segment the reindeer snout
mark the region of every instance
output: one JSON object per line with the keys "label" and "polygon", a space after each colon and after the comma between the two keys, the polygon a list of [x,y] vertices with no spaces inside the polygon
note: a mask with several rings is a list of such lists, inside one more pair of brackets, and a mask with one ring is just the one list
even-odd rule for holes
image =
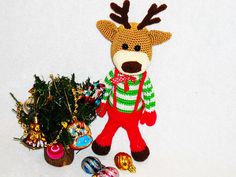
{"label": "reindeer snout", "polygon": [[129,62],[124,62],[121,67],[124,72],[131,73],[136,73],[141,71],[142,67],[142,66],[139,62],[135,61],[127,61]]}
{"label": "reindeer snout", "polygon": [[113,57],[113,62],[116,67],[121,73],[129,75],[135,75],[140,74],[146,71],[146,70],[149,65],[150,61],[147,54],[143,52],[129,51],[125,50],[121,50],[117,52],[116,52],[114,56]]}

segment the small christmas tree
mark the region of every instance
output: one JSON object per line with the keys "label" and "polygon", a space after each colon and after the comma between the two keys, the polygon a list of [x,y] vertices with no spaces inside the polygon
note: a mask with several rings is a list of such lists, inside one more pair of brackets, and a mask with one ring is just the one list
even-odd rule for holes
{"label": "small christmas tree", "polygon": [[16,109],[12,109],[17,115],[18,121],[24,130],[24,135],[19,139],[21,143],[31,149],[38,149],[55,145],[61,144],[65,150],[71,149],[80,150],[90,145],[92,141],[91,132],[88,126],[95,120],[96,116],[95,110],[99,105],[104,92],[104,85],[97,82],[91,83],[89,79],[82,83],[76,83],[74,73],[71,78],[60,76],[55,77],[51,75],[49,83],[36,76],[34,86],[29,90],[30,96],[24,103],[17,100],[11,92],[11,95],[16,102]]}

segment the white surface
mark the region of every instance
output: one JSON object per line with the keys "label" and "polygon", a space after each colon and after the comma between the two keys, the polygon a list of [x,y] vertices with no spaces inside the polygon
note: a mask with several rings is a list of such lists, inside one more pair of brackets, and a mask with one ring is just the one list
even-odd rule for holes
{"label": "white surface", "polygon": [[[158,123],[153,127],[141,126],[141,130],[151,150],[151,157],[145,163],[135,163],[138,172],[132,177],[150,177],[154,176],[165,177],[233,177],[236,173],[236,61],[235,57],[236,29],[236,0],[195,0],[161,1],[157,3],[168,3],[169,9],[161,14],[162,22],[149,28],[173,32],[173,37],[168,43],[154,48],[153,61],[149,69],[149,73],[158,96]],[[94,155],[89,148],[76,155],[72,165],[62,168],[57,168],[47,165],[43,158],[43,151],[32,152],[11,139],[22,135],[22,131],[11,109],[14,105],[14,101],[9,97],[10,90],[21,100],[25,100],[28,96],[27,91],[33,83],[33,74],[37,74],[46,78],[51,74],[69,75],[74,72],[79,81],[85,80],[89,75],[92,80],[102,79],[113,66],[110,57],[110,43],[104,39],[95,26],[97,20],[107,19],[111,10],[109,6],[110,1],[90,0],[0,0],[0,61],[1,127],[0,138],[1,142],[0,151],[0,177],[7,177],[66,177],[75,177],[88,176],[80,169],[80,162],[86,155]],[[128,138],[124,131],[119,130],[114,139],[111,152],[107,157],[99,157],[104,164],[114,166],[113,158],[116,153],[122,151],[129,152]],[[130,15],[130,19],[134,21],[141,21],[153,0],[132,0]],[[107,118],[97,120],[92,126],[94,137],[101,131]],[[127,172],[121,172],[121,177],[132,176]],[[115,1],[121,4],[123,0]]]}

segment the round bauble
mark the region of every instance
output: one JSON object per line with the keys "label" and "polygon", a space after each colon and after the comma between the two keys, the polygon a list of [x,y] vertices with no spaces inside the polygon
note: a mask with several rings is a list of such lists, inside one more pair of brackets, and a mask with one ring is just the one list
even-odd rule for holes
{"label": "round bauble", "polygon": [[48,156],[52,159],[57,160],[63,157],[65,153],[65,150],[62,144],[52,144],[54,145],[47,146],[46,151]]}
{"label": "round bauble", "polygon": [[93,177],[119,177],[119,173],[117,169],[113,167],[104,167],[102,170],[92,176]]}
{"label": "round bauble", "polygon": [[136,172],[136,168],[133,164],[133,163],[132,159],[130,155],[124,152],[119,152],[121,153],[116,154],[114,158],[115,163],[118,169],[123,170],[129,170],[131,173],[135,173]]}
{"label": "round bauble", "polygon": [[94,174],[99,172],[104,167],[99,159],[95,157],[89,156],[85,158],[84,158],[82,162],[81,161],[81,166],[84,171],[89,174]]}

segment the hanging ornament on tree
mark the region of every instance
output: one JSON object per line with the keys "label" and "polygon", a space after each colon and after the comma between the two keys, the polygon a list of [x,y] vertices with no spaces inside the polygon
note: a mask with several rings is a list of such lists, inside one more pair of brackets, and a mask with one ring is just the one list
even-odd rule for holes
{"label": "hanging ornament on tree", "polygon": [[23,112],[24,110],[25,114],[29,114],[30,108],[34,103],[34,101],[33,97],[30,96],[23,104]]}
{"label": "hanging ornament on tree", "polygon": [[82,121],[78,121],[78,119],[76,115],[78,115],[78,110],[76,109],[80,106],[78,106],[78,101],[80,100],[82,91],[81,89],[72,89],[72,92],[74,97],[74,101],[75,107],[73,113],[73,122],[68,126],[67,130],[73,138],[73,140],[71,144],[69,145],[70,147],[71,148],[75,150],[81,150],[87,147],[91,144],[93,140],[91,135],[91,131],[89,127]]}
{"label": "hanging ornament on tree", "polygon": [[68,132],[70,133],[74,140],[70,145],[70,149],[71,148],[75,150],[81,150],[87,147],[91,144],[93,140],[91,135],[91,131],[90,128],[83,122],[77,121],[68,126]]}
{"label": "hanging ornament on tree", "polygon": [[39,125],[37,116],[35,116],[33,121],[34,122],[30,123],[29,132],[27,136],[22,142],[24,144],[28,147],[32,149],[39,149],[44,147],[47,143],[46,138],[44,134],[41,130],[40,127],[40,123]]}
{"label": "hanging ornament on tree", "polygon": [[131,172],[131,173],[135,173],[136,172],[136,168],[133,164],[133,163],[132,159],[130,155],[124,152],[119,152],[121,153],[116,154],[114,158],[115,163],[118,169],[123,170],[127,170]]}
{"label": "hanging ornament on tree", "polygon": [[35,91],[34,88],[31,88],[28,92],[31,94],[27,100],[23,103],[22,107],[25,114],[29,114],[30,111],[34,105],[34,96],[33,95]]}
{"label": "hanging ornament on tree", "polygon": [[95,82],[94,81],[93,85],[89,85],[88,87],[84,86],[84,91],[83,91],[85,98],[85,102],[95,103],[95,104],[97,107],[100,103],[103,95],[105,91],[105,85],[100,83],[99,82],[99,81]]}

